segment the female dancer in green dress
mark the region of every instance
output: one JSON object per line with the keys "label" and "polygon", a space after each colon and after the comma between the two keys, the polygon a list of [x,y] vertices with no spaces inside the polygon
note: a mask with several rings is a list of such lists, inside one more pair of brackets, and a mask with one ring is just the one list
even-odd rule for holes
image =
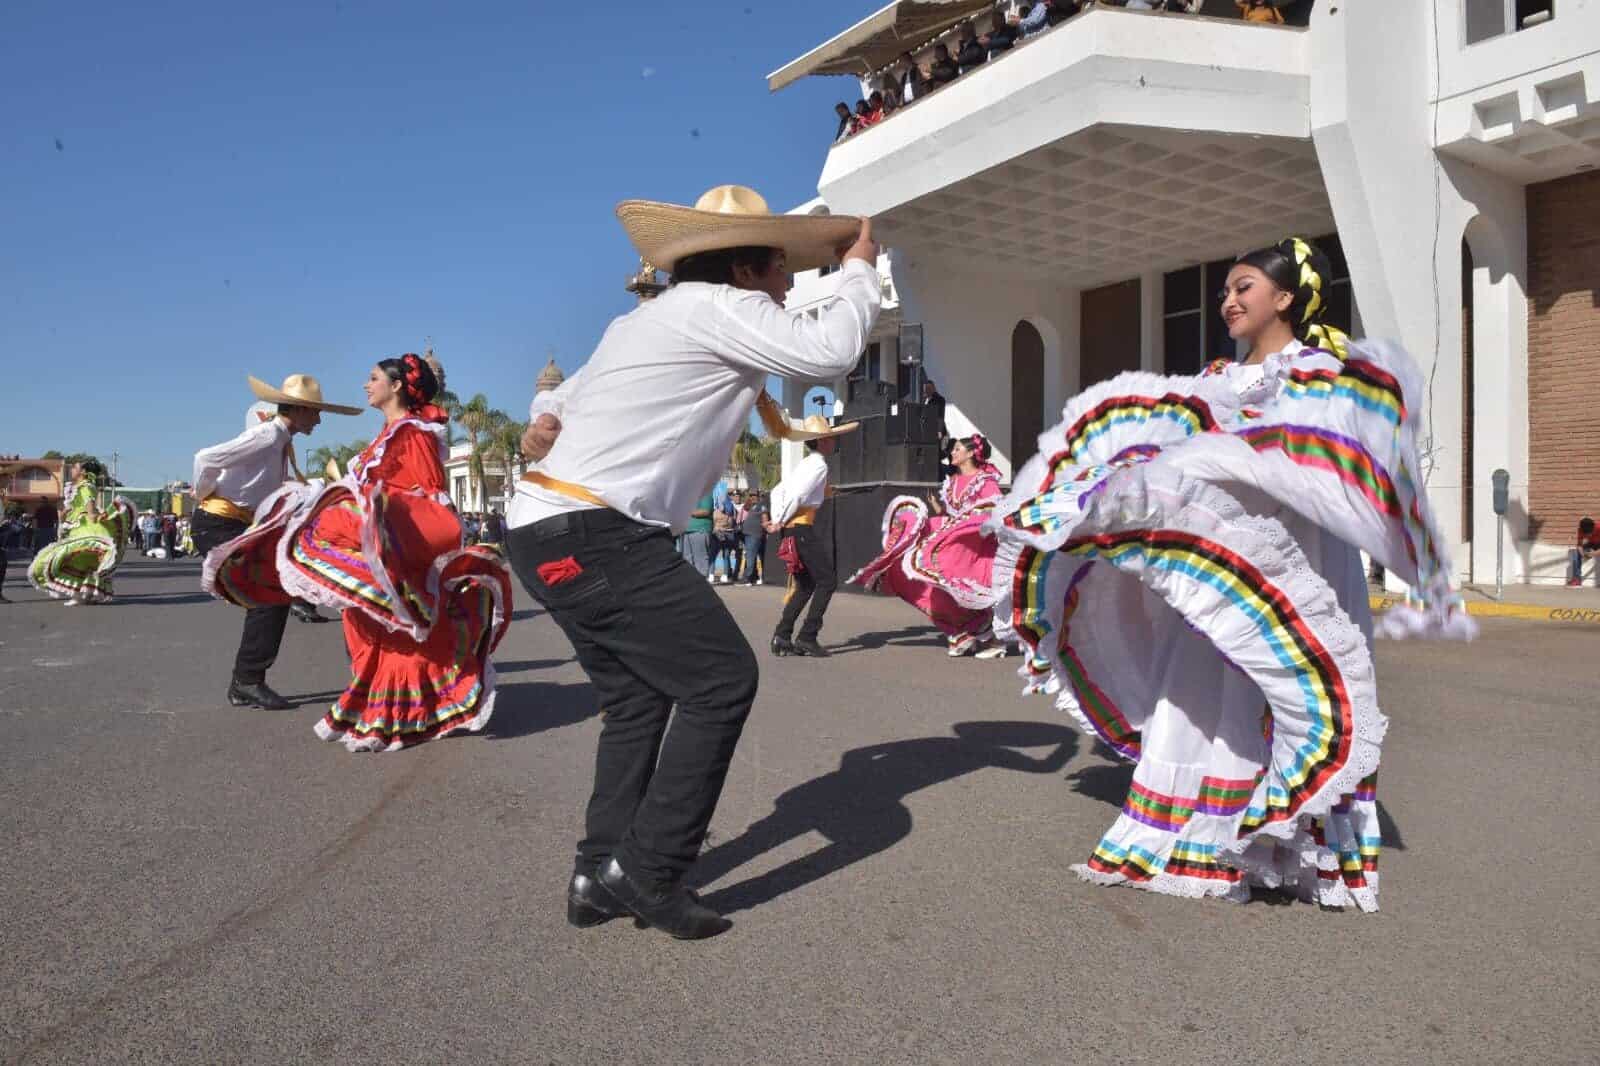
{"label": "female dancer in green dress", "polygon": [[69,605],[108,602],[113,598],[112,574],[122,557],[134,519],[134,508],[128,500],[117,496],[111,511],[102,514],[97,503],[97,485],[105,470],[96,462],[90,460],[72,467],[73,483],[69,492],[67,508],[60,525],[61,538],[38,552],[29,568],[30,584]]}

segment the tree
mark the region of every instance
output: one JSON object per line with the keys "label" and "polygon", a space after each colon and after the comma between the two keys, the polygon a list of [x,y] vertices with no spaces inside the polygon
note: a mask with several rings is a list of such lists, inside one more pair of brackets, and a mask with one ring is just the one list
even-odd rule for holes
{"label": "tree", "polygon": [[769,490],[779,480],[781,473],[781,443],[775,439],[758,437],[746,428],[736,441],[730,459],[730,466],[739,471],[753,471],[760,487]]}
{"label": "tree", "polygon": [[306,472],[308,477],[322,476],[329,460],[336,462],[341,475],[348,472],[348,463],[367,446],[366,442],[357,440],[345,445],[323,445],[311,450],[307,456]]}
{"label": "tree", "polygon": [[487,435],[486,441],[488,457],[498,462],[503,470],[508,490],[513,480],[522,472],[521,438],[527,427],[526,423],[516,421],[503,413],[496,411],[498,419]]}
{"label": "tree", "polygon": [[469,445],[468,467],[469,493],[473,500],[472,510],[482,510],[481,490],[484,478],[483,457],[486,436],[498,420],[507,417],[490,407],[489,402],[484,394],[478,393],[464,404],[459,404],[454,419],[466,433]]}

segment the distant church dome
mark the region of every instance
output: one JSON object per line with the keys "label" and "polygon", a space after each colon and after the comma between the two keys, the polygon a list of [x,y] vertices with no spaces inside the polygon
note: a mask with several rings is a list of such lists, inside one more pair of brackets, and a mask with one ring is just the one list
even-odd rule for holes
{"label": "distant church dome", "polygon": [[564,375],[552,357],[536,379],[536,391],[540,393],[551,391],[559,387],[564,381]]}

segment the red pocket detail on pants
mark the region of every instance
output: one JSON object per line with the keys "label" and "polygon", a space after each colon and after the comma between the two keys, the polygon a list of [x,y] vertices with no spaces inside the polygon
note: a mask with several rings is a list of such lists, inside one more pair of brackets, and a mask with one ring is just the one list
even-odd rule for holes
{"label": "red pocket detail on pants", "polygon": [[541,580],[546,586],[553,587],[571,580],[583,573],[583,568],[574,557],[569,556],[564,558],[545,563],[537,567],[536,572]]}

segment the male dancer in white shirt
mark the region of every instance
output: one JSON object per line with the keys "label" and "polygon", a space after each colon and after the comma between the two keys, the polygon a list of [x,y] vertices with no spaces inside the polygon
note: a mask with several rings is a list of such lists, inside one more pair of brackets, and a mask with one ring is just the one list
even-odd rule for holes
{"label": "male dancer in white shirt", "polygon": [[[777,656],[793,655],[825,658],[829,653],[817,643],[823,619],[837,583],[832,537],[819,533],[814,521],[827,496],[828,457],[836,448],[835,436],[856,429],[858,422],[832,428],[820,415],[809,416],[800,430],[789,433],[789,439],[805,440],[806,455],[772,490],[767,532],[791,538],[802,569],[791,573],[779,621],[771,641],[771,652]],[[807,614],[796,638],[795,625],[803,610]]]}
{"label": "male dancer in white shirt", "polygon": [[[673,535],[684,527],[696,501],[713,487],[768,375],[815,380],[838,378],[857,362],[879,311],[881,287],[868,223],[843,216],[773,216],[753,190],[724,185],[703,195],[694,208],[640,201],[620,204],[617,212],[641,256],[673,275],[669,290],[611,324],[585,366],[556,390],[535,398],[525,451],[541,465],[522,481],[508,514],[508,549],[517,577],[565,631],[596,691],[603,715],[593,790],[568,892],[568,921],[582,928],[628,912],[681,940],[711,937],[732,926],[685,887],[681,879],[700,849],[758,685],[758,667],[748,642],[711,586],[674,550]],[[814,268],[843,254],[836,292],[811,318],[782,308],[792,270]]]}
{"label": "male dancer in white shirt", "polygon": [[[250,377],[251,388],[260,399],[277,404],[277,416],[257,421],[234,439],[195,453],[192,491],[199,502],[190,529],[197,552],[204,554],[247,531],[258,505],[283,484],[293,466],[292,435],[309,433],[319,424],[322,410],[355,416],[361,409],[322,402],[319,382],[307,375],[291,375],[278,390]],[[291,607],[286,605],[248,608],[227,697],[232,706],[250,706],[271,710],[286,709],[292,705],[266,684],[265,674],[276,659]]]}

